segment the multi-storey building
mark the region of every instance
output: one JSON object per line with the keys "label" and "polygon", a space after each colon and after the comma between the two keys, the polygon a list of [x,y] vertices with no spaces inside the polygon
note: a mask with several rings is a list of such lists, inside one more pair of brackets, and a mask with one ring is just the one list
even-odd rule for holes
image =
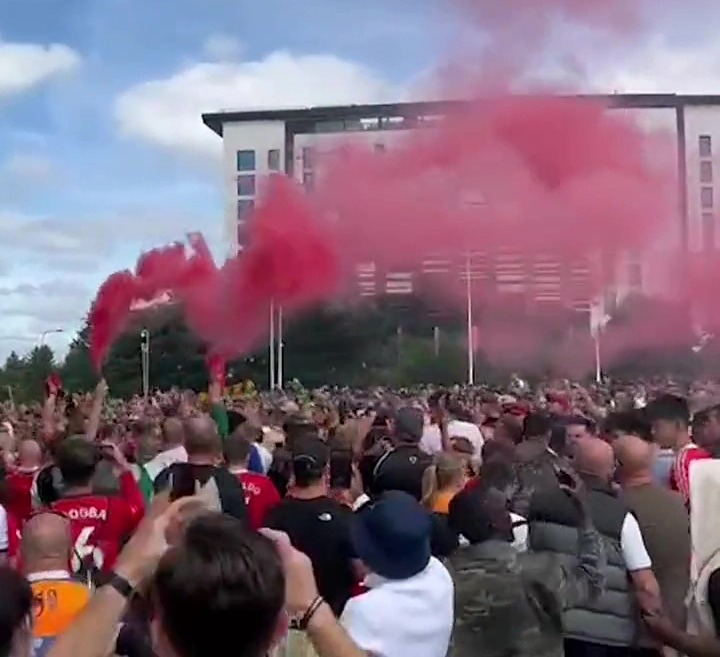
{"label": "multi-storey building", "polygon": [[[393,139],[406,130],[420,129],[455,106],[456,101],[263,110],[225,111],[203,115],[203,122],[223,139],[226,237],[229,253],[235,253],[242,244],[246,221],[254,207],[259,178],[271,172],[284,172],[310,188],[316,179],[315,154],[342,141],[365,145],[378,151],[391,148]],[[677,254],[700,250],[716,250],[719,239],[715,166],[720,147],[720,95],[640,94],[621,94],[599,97],[618,110],[636,113],[639,123],[664,127],[674,140],[677,175],[677,225],[661,248],[667,250],[667,261],[656,252],[651,259],[644,254],[623,254],[613,259],[617,287],[609,293],[613,298],[634,291],[652,294],[666,288],[667,262],[676,261]],[[434,254],[430,251],[419,271],[380,271],[372,261],[358,267],[358,288],[361,295],[408,294],[422,285],[423,277],[456,276],[499,292],[525,295],[528,301],[539,304],[562,304],[586,310],[590,303],[591,264],[581,257],[574,263],[560,262],[550,254],[537,253],[527,257],[511,250],[468,254]]]}

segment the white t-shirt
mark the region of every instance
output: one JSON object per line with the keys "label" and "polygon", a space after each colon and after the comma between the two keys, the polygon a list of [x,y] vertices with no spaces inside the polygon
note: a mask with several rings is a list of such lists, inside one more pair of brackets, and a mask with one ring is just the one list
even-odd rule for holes
{"label": "white t-shirt", "polygon": [[341,624],[356,644],[363,650],[377,657],[445,657],[454,623],[454,589],[451,576],[441,562],[433,557],[422,572],[406,580],[386,580],[376,577],[369,578],[368,583],[372,582],[371,590],[348,601],[340,619]]}
{"label": "white t-shirt", "polygon": [[4,507],[0,504],[0,551],[7,551],[9,547],[8,526],[7,513]]}
{"label": "white t-shirt", "polygon": [[[484,442],[483,434],[478,427],[472,423],[458,420],[451,420],[448,424],[448,434],[450,438],[461,437],[467,438],[474,447],[475,456],[480,456]],[[425,427],[420,443],[420,448],[427,453],[432,455],[442,452],[442,440],[439,425],[433,424]]]}
{"label": "white t-shirt", "polygon": [[512,545],[520,552],[526,552],[528,548],[528,524],[526,519],[522,516],[511,512],[510,515],[513,526],[513,540]]}
{"label": "white t-shirt", "polygon": [[180,445],[164,451],[158,454],[144,466],[147,474],[151,480],[154,480],[160,472],[173,465],[180,462],[187,462],[187,453],[184,446]]}
{"label": "white t-shirt", "polygon": [[622,524],[620,542],[623,556],[628,572],[634,572],[640,570],[648,569],[652,567],[652,561],[647,551],[639,525],[634,515],[630,513],[627,513]]}

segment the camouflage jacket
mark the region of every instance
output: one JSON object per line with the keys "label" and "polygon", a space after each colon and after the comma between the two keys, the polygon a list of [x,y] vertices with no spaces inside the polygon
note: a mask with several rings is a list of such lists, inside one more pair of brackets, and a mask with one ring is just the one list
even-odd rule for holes
{"label": "camouflage jacket", "polygon": [[491,541],[458,549],[447,562],[455,585],[455,624],[449,654],[453,657],[563,657],[562,611],[566,608],[600,595],[604,587],[605,557],[599,535],[593,528],[586,528],[579,532],[577,560],[550,553],[518,553],[509,543]]}
{"label": "camouflage jacket", "polygon": [[512,510],[520,515],[527,517],[530,505],[530,500],[535,492],[557,487],[558,483],[555,470],[559,467],[569,468],[565,460],[550,449],[541,441],[530,440],[520,444],[516,448],[516,457],[515,470],[517,478],[517,488],[511,501]]}

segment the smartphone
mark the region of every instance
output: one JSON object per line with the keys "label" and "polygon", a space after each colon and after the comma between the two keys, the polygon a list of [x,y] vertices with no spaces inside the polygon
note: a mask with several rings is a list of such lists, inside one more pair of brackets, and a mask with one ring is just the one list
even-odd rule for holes
{"label": "smartphone", "polygon": [[196,494],[196,481],[191,468],[186,464],[179,464],[172,469],[169,474],[169,483],[168,487],[170,491],[169,497],[171,502],[186,497],[190,497]]}

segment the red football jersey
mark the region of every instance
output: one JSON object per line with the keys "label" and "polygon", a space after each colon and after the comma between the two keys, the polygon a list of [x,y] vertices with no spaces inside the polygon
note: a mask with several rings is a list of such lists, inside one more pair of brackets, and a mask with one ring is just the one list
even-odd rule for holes
{"label": "red football jersey", "polygon": [[73,544],[73,553],[71,561],[71,572],[78,573],[88,569],[107,571],[111,570],[124,542],[134,531],[144,511],[143,499],[132,473],[126,472],[120,476],[121,491],[119,496],[81,495],[62,498],[52,505],[53,509],[66,515],[70,520]]}
{"label": "red football jersey", "polygon": [[18,567],[20,566],[19,562],[21,535],[21,524],[19,520],[8,513],[7,519],[8,539],[8,558],[11,566]]}
{"label": "red football jersey", "polygon": [[7,495],[7,501],[5,505],[7,513],[22,523],[31,515],[32,510],[31,489],[38,469],[26,470],[15,469],[9,472],[6,479]]}
{"label": "red football jersey", "polygon": [[258,529],[264,526],[264,522],[268,512],[274,507],[282,501],[279,493],[270,479],[266,476],[261,474],[244,471],[243,472],[235,473],[243,487],[245,494],[245,499],[248,511],[248,515],[250,524],[253,529]]}
{"label": "red football jersey", "polygon": [[690,467],[693,461],[708,459],[712,458],[711,454],[702,448],[692,443],[688,443],[679,450],[676,454],[670,476],[670,488],[681,493],[686,503],[689,504],[690,492]]}

